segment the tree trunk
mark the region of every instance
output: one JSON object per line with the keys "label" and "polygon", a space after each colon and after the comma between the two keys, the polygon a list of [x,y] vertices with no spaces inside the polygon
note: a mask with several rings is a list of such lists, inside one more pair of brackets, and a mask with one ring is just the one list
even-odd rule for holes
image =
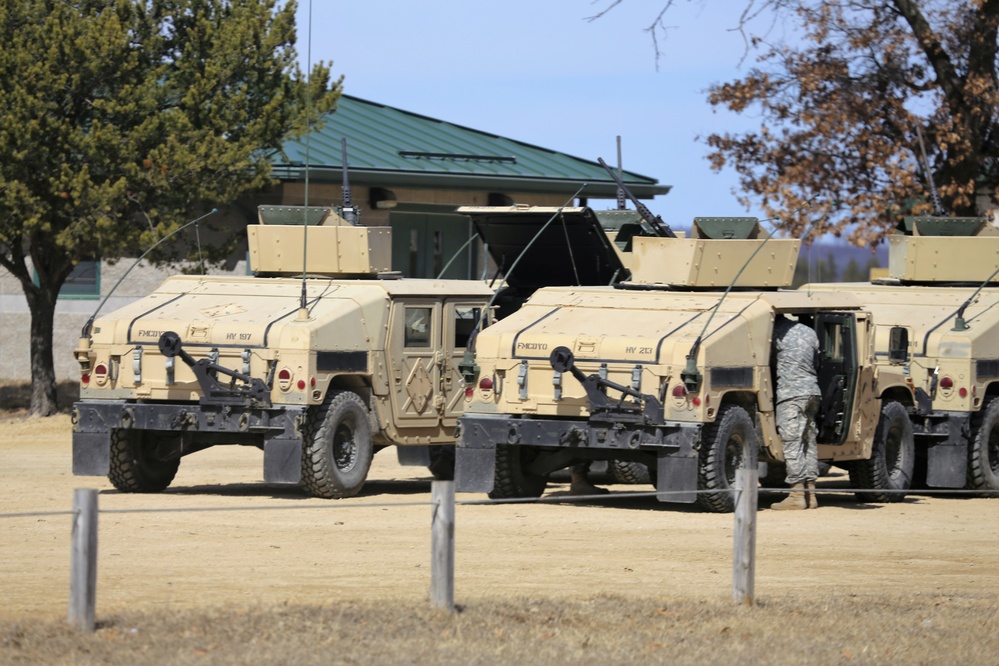
{"label": "tree trunk", "polygon": [[53,355],[54,314],[57,294],[50,294],[43,288],[24,290],[31,314],[30,337],[30,359],[32,390],[28,415],[34,417],[50,416],[58,410]]}

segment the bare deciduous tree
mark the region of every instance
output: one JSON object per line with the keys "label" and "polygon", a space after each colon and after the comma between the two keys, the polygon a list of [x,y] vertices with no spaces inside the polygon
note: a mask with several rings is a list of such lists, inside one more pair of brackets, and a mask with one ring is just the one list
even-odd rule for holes
{"label": "bare deciduous tree", "polygon": [[[792,234],[833,232],[861,246],[881,238],[905,215],[933,213],[930,185],[920,162],[919,130],[925,135],[932,172],[944,209],[951,215],[975,215],[992,206],[999,187],[999,143],[997,65],[999,26],[999,0],[930,1],[900,0],[748,0],[734,21],[747,40],[747,55],[754,62],[743,77],[708,88],[710,105],[760,117],[760,128],[748,132],[712,134],[704,139],[712,149],[709,158],[716,171],[730,165],[739,174],[742,202],[759,204],[768,215],[790,217],[786,229]],[[770,28],[777,19],[792,22],[799,29],[793,38],[769,41]],[[647,31],[664,36],[663,17],[676,0],[663,3]],[[609,0],[598,17],[625,1]]]}

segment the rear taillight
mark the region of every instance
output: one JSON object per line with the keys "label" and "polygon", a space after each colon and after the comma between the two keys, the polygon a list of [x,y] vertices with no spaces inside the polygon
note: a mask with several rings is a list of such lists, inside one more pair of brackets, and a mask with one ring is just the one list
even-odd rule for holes
{"label": "rear taillight", "polygon": [[287,391],[291,388],[293,378],[293,374],[289,368],[282,368],[277,375],[277,383],[280,390]]}

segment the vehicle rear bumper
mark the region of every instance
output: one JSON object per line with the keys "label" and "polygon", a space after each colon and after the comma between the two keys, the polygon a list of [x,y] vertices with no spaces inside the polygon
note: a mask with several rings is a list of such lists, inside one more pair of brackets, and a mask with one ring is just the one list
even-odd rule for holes
{"label": "vehicle rear bumper", "polygon": [[301,428],[306,406],[274,406],[269,408],[207,405],[192,403],[141,403],[124,400],[85,400],[74,403],[72,415],[73,429],[73,474],[84,476],[103,476],[109,472],[111,432],[122,429],[146,432],[173,433],[198,441],[198,447],[183,451],[188,453],[216,444],[257,444],[264,448],[264,475],[266,482],[295,483],[299,482],[302,444]]}
{"label": "vehicle rear bumper", "polygon": [[457,492],[490,492],[493,488],[495,469],[495,454],[497,446],[527,446],[564,451],[550,457],[552,468],[562,460],[583,459],[642,458],[657,469],[657,490],[686,492],[669,496],[668,501],[689,502],[696,500],[697,478],[697,449],[703,424],[674,422],[651,426],[632,424],[603,425],[584,420],[542,418],[487,414],[463,414],[458,420],[455,478]]}

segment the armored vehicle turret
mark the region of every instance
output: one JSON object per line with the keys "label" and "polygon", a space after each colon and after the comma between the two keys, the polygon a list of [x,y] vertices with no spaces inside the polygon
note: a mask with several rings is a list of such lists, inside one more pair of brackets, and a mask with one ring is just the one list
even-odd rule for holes
{"label": "armored vehicle turret", "polygon": [[735,469],[742,465],[783,462],[783,447],[776,430],[774,407],[774,361],[771,340],[775,316],[786,315],[814,325],[823,351],[819,379],[824,396],[819,421],[820,458],[855,462],[863,470],[856,479],[884,491],[907,488],[908,479],[900,479],[889,453],[897,411],[881,400],[894,386],[905,386],[905,374],[887,367],[875,381],[873,359],[874,323],[860,301],[848,292],[789,290],[800,241],[765,237],[756,218],[696,218],[689,238],[634,236],[631,279],[608,287],[541,288],[515,313],[478,333],[473,345],[480,372],[466,391],[464,413],[459,418],[456,479],[460,491],[490,492],[493,497],[535,497],[543,494],[550,472],[583,460],[624,460],[646,464],[663,501],[695,502],[712,511],[732,510]]}
{"label": "armored vehicle turret", "polygon": [[863,283],[804,285],[801,290],[812,293],[850,292],[876,320],[874,343],[876,375],[902,373],[906,383],[891,390],[890,397],[905,407],[914,437],[900,455],[915,456],[914,482],[934,488],[970,488],[999,491],[999,278],[999,230],[984,218],[908,217],[889,238],[889,275]]}

